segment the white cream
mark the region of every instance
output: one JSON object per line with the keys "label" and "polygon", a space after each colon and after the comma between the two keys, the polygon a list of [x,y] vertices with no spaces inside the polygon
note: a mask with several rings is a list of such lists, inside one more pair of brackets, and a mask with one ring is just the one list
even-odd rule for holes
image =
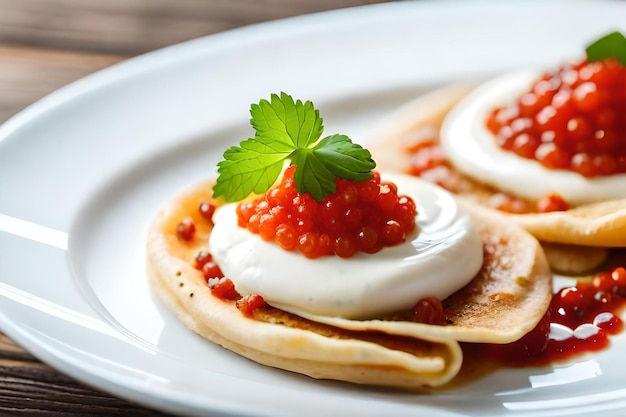
{"label": "white cream", "polygon": [[403,175],[385,175],[384,179],[394,181],[398,186],[400,193],[411,196],[417,204],[419,233],[415,233],[403,244],[386,248],[375,254],[360,253],[349,259],[332,256],[309,260],[297,252],[287,252],[272,243],[265,242],[257,235],[237,226],[235,204],[221,207],[214,215],[215,226],[210,239],[210,251],[226,276],[233,281],[237,290],[243,295],[255,293],[262,295],[267,302],[288,311],[349,318],[366,318],[413,307],[420,298],[431,296],[443,299],[469,282],[481,268],[483,258],[482,241],[470,218],[446,191],[416,178]]}
{"label": "white cream", "polygon": [[484,83],[458,103],[445,118],[441,131],[441,143],[447,156],[459,170],[469,176],[503,191],[525,198],[538,199],[552,192],[558,193],[568,202],[576,205],[618,198],[626,198],[626,173],[588,179],[572,171],[546,169],[537,161],[520,157],[513,153],[501,149],[495,142],[493,134],[485,127],[485,121],[491,109],[511,103],[525,91],[527,91],[540,74],[534,71],[522,71],[505,75]]}

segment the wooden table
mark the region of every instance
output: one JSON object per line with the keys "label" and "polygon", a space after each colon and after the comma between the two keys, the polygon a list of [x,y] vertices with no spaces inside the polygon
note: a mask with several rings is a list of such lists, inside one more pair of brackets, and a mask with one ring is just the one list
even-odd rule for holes
{"label": "wooden table", "polygon": [[[332,9],[384,2],[388,0],[145,0],[0,0],[0,123],[35,101],[56,89],[94,71],[139,54],[189,39],[262,21]],[[146,409],[87,387],[63,375],[39,361],[0,332],[0,415],[58,416],[87,415],[164,415],[156,411]]]}

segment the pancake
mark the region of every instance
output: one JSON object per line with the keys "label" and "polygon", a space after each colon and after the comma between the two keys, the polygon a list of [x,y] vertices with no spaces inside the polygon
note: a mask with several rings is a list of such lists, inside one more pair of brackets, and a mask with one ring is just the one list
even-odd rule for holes
{"label": "pancake", "polygon": [[[626,247],[626,199],[618,199],[573,207],[568,210],[543,213],[531,213],[521,214],[507,213],[490,208],[490,202],[502,196],[501,192],[462,173],[452,167],[451,170],[461,181],[454,191],[459,198],[482,206],[496,213],[502,214],[524,228],[541,241],[549,244],[544,245],[551,265],[558,271],[575,275],[587,272],[599,266],[607,256],[607,247]],[[448,86],[424,95],[404,105],[386,119],[368,142],[368,146],[381,171],[407,172],[411,165],[410,155],[406,148],[424,140],[438,140],[438,132],[445,117],[455,104],[471,91],[474,86],[470,84],[457,84]]]}
{"label": "pancake", "polygon": [[[484,243],[484,263],[479,273],[469,284],[443,301],[445,314],[449,324],[442,327],[409,321],[412,313],[401,311],[388,317],[369,320],[352,320],[337,318],[294,315],[268,305],[254,310],[253,317],[246,317],[237,308],[235,302],[213,296],[202,273],[193,266],[196,253],[206,248],[212,224],[201,216],[197,207],[204,201],[220,204],[211,200],[212,180],[194,186],[174,198],[160,211],[151,225],[147,239],[147,264],[148,278],[154,293],[185,326],[212,342],[261,364],[321,379],[330,379],[362,384],[416,389],[441,386],[453,380],[461,368],[463,355],[459,342],[509,343],[518,339],[535,327],[547,309],[551,298],[552,278],[542,250],[536,239],[522,229],[477,207],[467,207],[480,232]],[[191,217],[197,226],[195,238],[189,242],[177,237],[176,226],[184,217]]]}

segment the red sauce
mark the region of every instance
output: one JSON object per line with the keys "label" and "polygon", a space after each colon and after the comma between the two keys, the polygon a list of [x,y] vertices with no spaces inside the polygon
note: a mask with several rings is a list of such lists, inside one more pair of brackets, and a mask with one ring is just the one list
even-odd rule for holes
{"label": "red sauce", "polygon": [[358,251],[374,253],[387,246],[392,246],[405,241],[407,235],[415,229],[416,206],[411,198],[398,194],[397,187],[393,183],[381,181],[378,173],[374,172],[374,178],[366,181],[356,182],[343,179],[336,179],[336,192],[328,196],[321,202],[316,201],[308,194],[299,194],[293,178],[295,166],[287,169],[280,184],[270,189],[265,195],[251,202],[240,203],[237,208],[239,226],[244,227],[267,241],[273,241],[285,250],[297,250],[310,259],[326,255],[336,255],[346,258],[353,256]]}
{"label": "red sauce", "polygon": [[585,60],[574,64],[563,65],[556,71],[546,73],[511,105],[493,110],[486,122],[487,128],[496,135],[496,141],[502,149],[513,152],[522,157],[536,160],[546,168],[571,170],[587,177],[592,177],[626,172],[626,120],[623,116],[626,112],[626,68],[613,58],[604,61],[589,63]]}
{"label": "red sauce", "polygon": [[514,343],[502,345],[490,344],[483,345],[485,354],[509,366],[523,366],[542,365],[563,360],[582,353],[601,350],[609,345],[609,336],[620,332],[623,328],[623,323],[618,314],[626,304],[626,270],[621,266],[610,271],[598,273],[593,279],[578,282],[575,286],[564,288],[554,294],[548,311],[535,329]]}

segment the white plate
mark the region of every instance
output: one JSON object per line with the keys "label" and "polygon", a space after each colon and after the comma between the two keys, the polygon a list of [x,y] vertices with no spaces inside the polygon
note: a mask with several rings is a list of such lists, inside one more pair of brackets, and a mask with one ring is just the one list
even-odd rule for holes
{"label": "white plate", "polygon": [[312,379],[262,367],[212,345],[187,331],[152,298],[144,278],[144,242],[147,225],[160,205],[181,188],[213,173],[215,163],[226,145],[249,137],[248,105],[281,90],[303,99],[312,99],[324,115],[327,132],[343,132],[360,141],[386,113],[405,100],[447,81],[483,77],[514,68],[552,64],[568,57],[578,57],[585,42],[612,29],[625,30],[626,3],[610,2],[503,3],[399,2],[320,14],[253,26],[170,47],[117,65],[73,84],[36,103],[0,128],[0,323],[4,332],[44,361],[75,378],[119,396],[162,410],[197,415],[391,415],[472,416],[503,415],[528,416],[586,414],[618,415],[626,405],[625,336],[614,337],[610,349],[569,366],[541,369],[504,370],[464,387],[432,395],[392,392]]}

